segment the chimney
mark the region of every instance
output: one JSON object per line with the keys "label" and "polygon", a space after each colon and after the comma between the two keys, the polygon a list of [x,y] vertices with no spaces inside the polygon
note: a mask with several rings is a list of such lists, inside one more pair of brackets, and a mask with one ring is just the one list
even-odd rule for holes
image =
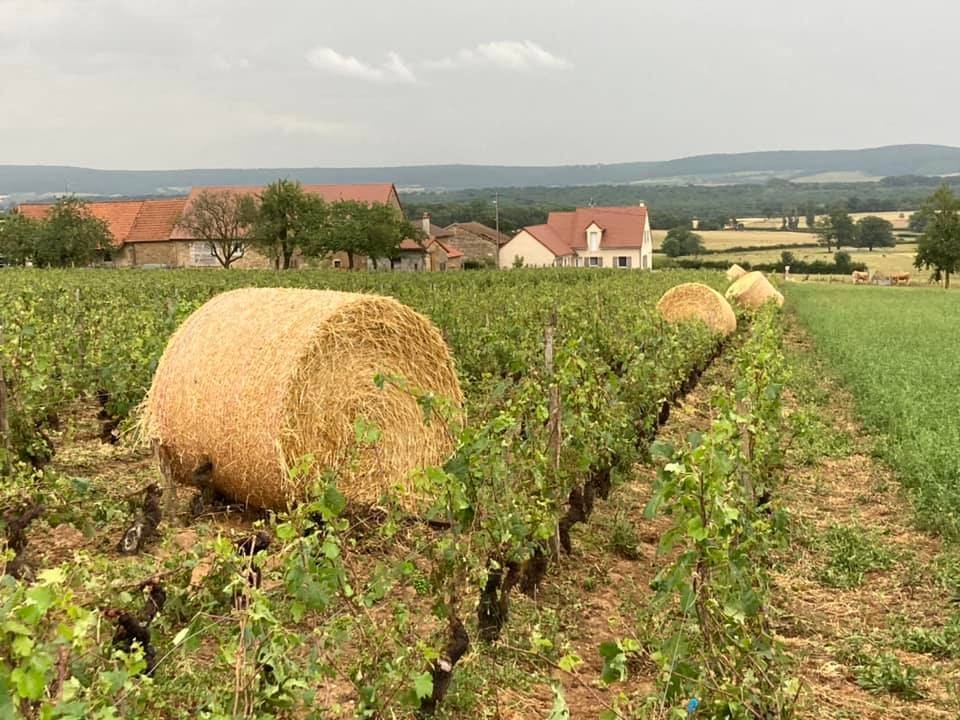
{"label": "chimney", "polygon": [[431,234],[431,216],[429,212],[424,212],[422,219],[422,229],[428,238]]}

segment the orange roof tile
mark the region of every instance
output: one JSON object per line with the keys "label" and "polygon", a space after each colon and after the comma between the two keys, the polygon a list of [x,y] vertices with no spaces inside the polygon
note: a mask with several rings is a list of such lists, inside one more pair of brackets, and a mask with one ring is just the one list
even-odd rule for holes
{"label": "orange roof tile", "polygon": [[548,224],[540,224],[542,225],[529,226],[522,228],[537,240],[545,247],[556,256],[564,256],[572,254],[572,249],[560,238],[555,229]]}
{"label": "orange roof tile", "polygon": [[[140,200],[123,200],[119,201],[89,202],[85,204],[88,209],[96,217],[106,222],[115,246],[122,246],[128,237],[144,201]],[[54,203],[39,203],[35,204],[23,204],[17,209],[21,214],[34,219],[44,219],[53,207]]]}
{"label": "orange roof tile", "polygon": [[[317,195],[329,202],[341,200],[351,200],[371,204],[376,203],[389,204],[394,201],[399,208],[399,198],[393,183],[378,183],[376,184],[305,184],[301,186],[304,192]],[[203,192],[227,192],[252,195],[261,193],[264,186],[197,186],[192,188],[186,199],[183,211],[189,209],[196,197]],[[189,232],[177,226],[171,234],[170,240],[189,240],[194,238]]]}
{"label": "orange roof tile", "polygon": [[528,226],[523,228],[556,256],[570,255],[574,250],[583,250],[587,248],[586,229],[595,223],[602,230],[600,249],[612,249],[641,248],[647,223],[647,208],[641,205],[631,206],[578,208],[574,211],[550,212],[546,224]]}
{"label": "orange roof tile", "polygon": [[144,242],[165,241],[169,240],[177,220],[184,208],[187,198],[179,198],[143,201],[141,209],[137,216],[128,236],[125,242]]}

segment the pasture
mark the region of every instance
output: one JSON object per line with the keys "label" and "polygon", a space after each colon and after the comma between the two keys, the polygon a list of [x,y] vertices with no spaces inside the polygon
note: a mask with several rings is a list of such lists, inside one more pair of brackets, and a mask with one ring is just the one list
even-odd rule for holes
{"label": "pasture", "polygon": [[[893,226],[895,230],[904,230],[908,229],[909,218],[914,213],[913,209],[903,211],[886,211],[851,213],[850,216],[855,222],[866,216],[876,216],[888,220]],[[779,230],[782,223],[782,218],[776,217],[766,218],[754,217],[738,218],[738,222],[743,223],[745,229],[762,229]],[[806,229],[805,219],[801,218],[801,226]],[[818,215],[817,220],[822,219],[824,215]]]}
{"label": "pasture", "polygon": [[[811,233],[799,232],[786,232],[777,230],[763,231],[746,231],[725,230],[721,231],[696,231],[703,239],[707,251],[721,251],[739,247],[744,248],[763,248],[768,246],[816,244],[817,240],[816,236]],[[659,249],[663,240],[667,234],[667,230],[655,230],[651,232],[653,236],[654,250]]]}
{"label": "pasture", "polygon": [[787,286],[788,300],[801,325],[809,331],[816,345],[854,395],[857,408],[870,431],[879,435],[878,452],[896,471],[910,491],[924,525],[953,537],[960,537],[960,423],[955,421],[960,415],[960,376],[958,323],[960,319],[960,295],[929,288],[904,288],[792,285]]}
{"label": "pasture", "polygon": [[[844,249],[850,254],[852,261],[865,263],[871,272],[880,271],[888,274],[892,272],[911,272],[915,282],[925,282],[929,273],[917,270],[912,266],[916,251],[916,245],[912,243],[899,243],[893,248],[878,248],[871,252],[867,250],[852,248]],[[783,249],[720,253],[704,256],[707,260],[726,262],[730,264],[748,262],[752,264],[780,262]],[[832,262],[835,250],[828,252],[822,247],[816,248],[805,248],[787,249],[799,260],[809,262],[817,260]]]}

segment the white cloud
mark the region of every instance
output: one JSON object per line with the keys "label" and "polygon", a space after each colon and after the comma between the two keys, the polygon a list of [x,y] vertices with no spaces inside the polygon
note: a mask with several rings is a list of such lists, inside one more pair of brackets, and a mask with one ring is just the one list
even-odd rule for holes
{"label": "white cloud", "polygon": [[393,83],[412,83],[416,82],[415,74],[396,52],[389,52],[387,61],[379,65],[374,65],[366,63],[353,56],[344,55],[329,47],[316,47],[307,54],[307,61],[317,69],[334,74],[372,82]]}
{"label": "white cloud", "polygon": [[472,48],[463,48],[453,55],[438,60],[426,61],[424,66],[437,69],[453,69],[465,67],[492,67],[505,70],[521,70],[525,71],[537,69],[560,70],[572,67],[572,62],[553,54],[534,42],[527,41],[497,41],[480,44]]}

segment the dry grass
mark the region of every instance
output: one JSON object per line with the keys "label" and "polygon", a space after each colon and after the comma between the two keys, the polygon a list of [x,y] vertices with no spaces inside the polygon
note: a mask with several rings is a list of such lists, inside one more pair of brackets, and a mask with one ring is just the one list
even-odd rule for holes
{"label": "dry grass", "polygon": [[[916,249],[916,244],[901,243],[894,248],[877,249],[872,252],[858,249],[844,249],[850,254],[853,261],[865,263],[871,272],[878,270],[888,274],[892,272],[910,272],[920,278],[926,274],[917,272],[913,265]],[[711,261],[718,261],[730,263],[774,263],[780,260],[783,249],[741,252],[719,253],[705,258]],[[799,260],[806,262],[818,261],[833,262],[834,251],[828,252],[822,248],[798,248],[789,251]]]}
{"label": "dry grass", "polygon": [[725,293],[726,298],[735,302],[743,308],[754,310],[758,309],[771,300],[782,306],[784,301],[783,295],[773,287],[764,274],[758,271],[754,271],[744,275],[732,283]]}
{"label": "dry grass", "polygon": [[661,316],[668,322],[681,322],[691,320],[700,320],[712,330],[725,336],[736,330],[737,324],[736,316],[728,301],[714,289],[699,283],[684,283],[667,291],[658,302],[656,307]]}
{"label": "dry grass", "polygon": [[[401,378],[412,391],[429,392],[460,404],[462,397],[452,358],[438,330],[422,316],[390,298],[344,292],[263,288],[234,290],[215,297],[191,315],[171,339],[161,359],[146,404],[144,427],[166,470],[176,481],[189,484],[193,468],[208,458],[213,464],[213,485],[227,497],[259,507],[281,508],[301,497],[313,481],[312,472],[291,483],[286,469],[310,454],[319,470],[337,467],[342,483],[339,488],[350,500],[367,504],[376,502],[387,487],[399,487],[412,508],[416,503],[409,476],[412,469],[442,463],[453,445],[442,421],[427,422],[414,395],[391,384],[381,389],[374,384],[376,374]],[[358,422],[376,428],[358,440]]]}
{"label": "dry grass", "polygon": [[[757,247],[761,248],[772,245],[799,245],[817,243],[817,237],[811,233],[784,232],[775,230],[767,231],[744,231],[725,230],[721,231],[696,231],[703,239],[706,249],[712,251],[720,251],[738,247]],[[659,249],[662,242],[666,235],[667,230],[653,230],[652,234],[655,249]]]}

